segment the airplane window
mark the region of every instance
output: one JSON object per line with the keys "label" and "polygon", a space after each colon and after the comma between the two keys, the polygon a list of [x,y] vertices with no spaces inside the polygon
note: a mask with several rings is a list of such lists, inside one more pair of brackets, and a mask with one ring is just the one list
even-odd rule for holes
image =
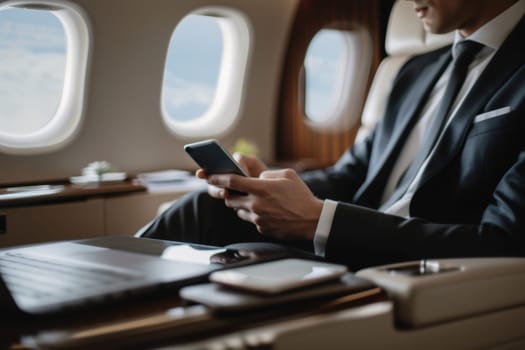
{"label": "airplane window", "polygon": [[348,121],[349,115],[354,115],[358,113],[348,113],[358,111],[361,104],[370,62],[369,38],[366,34],[358,30],[321,29],[314,37],[310,43],[305,56],[304,65],[304,109],[307,122],[315,128],[324,129],[328,128],[337,129],[350,126],[354,121]]}
{"label": "airplane window", "polygon": [[88,32],[86,22],[76,6],[64,2],[38,1],[7,1],[0,6],[0,151],[7,153],[39,153],[56,149],[71,139],[79,125],[87,54]]}
{"label": "airplane window", "polygon": [[179,122],[193,120],[204,114],[212,103],[217,86],[219,70],[222,57],[223,43],[221,30],[218,18],[201,15],[188,15],[178,25],[172,36],[167,57],[164,79],[163,101],[165,108],[171,119]]}
{"label": "airplane window", "polygon": [[48,11],[44,11],[20,9],[7,9],[0,12],[0,127],[4,133],[23,134],[34,132],[45,126],[54,115],[60,100],[63,88],[66,57],[66,40],[64,30],[58,18]]}
{"label": "airplane window", "polygon": [[241,14],[231,9],[223,8],[206,8],[189,14],[176,26],[169,43],[164,74],[161,103],[163,119],[170,130],[177,135],[200,137],[217,135],[223,133],[233,124],[239,113],[244,75],[248,55],[249,33],[247,21]]}
{"label": "airplane window", "polygon": [[329,115],[333,113],[339,99],[343,84],[343,75],[345,68],[347,51],[344,34],[337,30],[324,29],[317,33],[311,42],[308,48],[305,60],[305,105],[306,115],[311,121],[321,122]]}

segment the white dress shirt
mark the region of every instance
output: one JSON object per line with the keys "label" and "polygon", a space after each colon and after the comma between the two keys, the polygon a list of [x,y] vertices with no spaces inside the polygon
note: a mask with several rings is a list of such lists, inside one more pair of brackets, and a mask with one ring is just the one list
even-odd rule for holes
{"label": "white dress shirt", "polygon": [[[467,38],[463,38],[457,30],[452,50],[452,54],[454,57],[456,45],[459,41],[467,39],[481,43],[485,46],[476,56],[470,65],[468,73],[451,109],[447,122],[436,144],[440,142],[442,135],[470,90],[503,42],[520,20],[525,12],[525,0],[521,0],[481,27]],[[383,204],[394,191],[401,177],[415,157],[431,119],[436,114],[439,107],[439,103],[444,93],[451,70],[451,65],[449,65],[433,88],[427,102],[422,109],[421,116],[413,129],[410,133],[394,165],[384,190],[382,200]],[[338,203],[332,200],[325,200],[314,238],[314,247],[316,255],[325,256],[325,249],[333,219]],[[435,146],[419,170],[407,191],[400,199],[387,208],[378,208],[383,212],[404,217],[410,217],[409,209],[410,202],[415,192],[428,161],[433,156]]]}

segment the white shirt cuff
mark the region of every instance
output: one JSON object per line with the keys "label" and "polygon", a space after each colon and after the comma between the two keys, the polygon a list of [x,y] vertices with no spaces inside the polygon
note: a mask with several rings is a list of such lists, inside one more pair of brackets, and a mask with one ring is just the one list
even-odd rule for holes
{"label": "white shirt cuff", "polygon": [[337,202],[332,200],[325,200],[323,206],[320,217],[318,222],[313,241],[314,245],[314,251],[316,255],[324,257],[325,255],[326,244],[328,239],[333,219],[337,205]]}

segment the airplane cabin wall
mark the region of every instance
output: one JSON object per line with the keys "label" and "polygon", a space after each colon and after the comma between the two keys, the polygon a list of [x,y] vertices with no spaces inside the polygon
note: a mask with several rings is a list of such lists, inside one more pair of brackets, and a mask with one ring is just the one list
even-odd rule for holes
{"label": "airplane cabin wall", "polygon": [[79,174],[82,167],[95,160],[107,160],[116,166],[118,170],[133,173],[171,168],[194,168],[194,163],[184,154],[183,145],[196,139],[175,136],[166,129],[161,118],[160,96],[165,57],[171,35],[176,25],[184,16],[197,9],[208,6],[225,6],[241,10],[248,18],[253,31],[252,53],[249,59],[245,95],[238,122],[221,140],[230,148],[239,137],[249,138],[258,145],[262,158],[273,161],[277,104],[283,60],[288,41],[288,34],[299,0],[274,0],[256,1],[234,0],[110,0],[72,0],[85,10],[91,22],[92,42],[83,124],[76,138],[61,149],[49,153],[33,155],[10,155],[0,153],[0,184],[7,184],[63,178]]}
{"label": "airplane cabin wall", "polygon": [[[357,131],[360,126],[360,118],[369,85],[380,60],[384,56],[383,39],[388,16],[393,2],[389,0],[356,0],[352,1],[342,0],[302,0],[299,5],[296,18],[293,25],[285,62],[280,93],[276,146],[276,156],[279,161],[296,161],[301,158],[305,167],[327,166],[333,164],[354,141]],[[369,50],[369,56],[357,64],[362,76],[349,76],[353,85],[364,83],[366,87],[361,91],[352,91],[355,95],[342,97],[357,104],[343,113],[340,127],[329,129],[317,128],[307,121],[303,92],[299,80],[304,79],[303,68],[305,53],[313,37],[321,30],[326,28],[354,32],[361,31],[366,39],[356,49],[365,53]]]}

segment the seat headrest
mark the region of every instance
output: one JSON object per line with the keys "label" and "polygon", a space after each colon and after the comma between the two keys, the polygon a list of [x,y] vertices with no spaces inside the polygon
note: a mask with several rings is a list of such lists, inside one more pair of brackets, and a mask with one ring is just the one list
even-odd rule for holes
{"label": "seat headrest", "polygon": [[396,1],[393,6],[390,16],[386,36],[385,47],[388,55],[397,55],[416,54],[432,50],[452,43],[454,36],[453,32],[441,35],[430,34],[425,31],[421,22],[415,14],[412,3],[407,1]]}

